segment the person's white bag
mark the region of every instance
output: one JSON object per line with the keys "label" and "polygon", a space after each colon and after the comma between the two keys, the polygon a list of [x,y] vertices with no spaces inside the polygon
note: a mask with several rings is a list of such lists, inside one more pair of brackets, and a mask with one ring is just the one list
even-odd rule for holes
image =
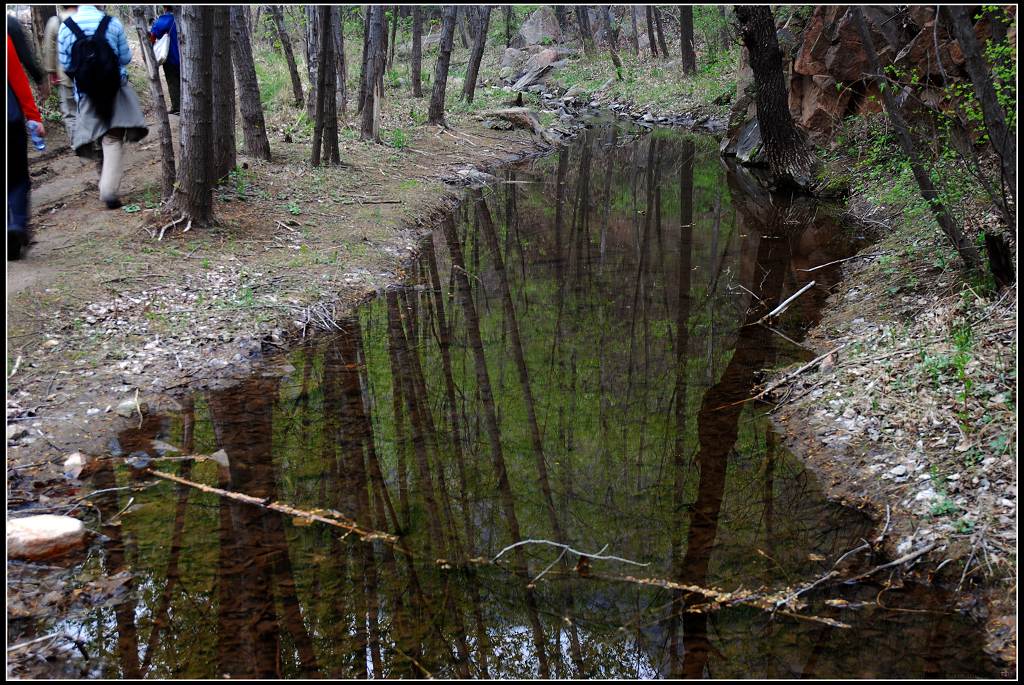
{"label": "person's white bag", "polygon": [[165,63],[169,55],[170,45],[170,34],[168,33],[158,39],[153,48],[156,61],[159,66]]}

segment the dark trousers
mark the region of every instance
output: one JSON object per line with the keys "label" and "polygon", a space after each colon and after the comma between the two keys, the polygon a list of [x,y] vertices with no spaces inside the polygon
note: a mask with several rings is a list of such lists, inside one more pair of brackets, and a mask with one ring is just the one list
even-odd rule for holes
{"label": "dark trousers", "polygon": [[28,228],[29,210],[30,178],[28,164],[27,136],[24,117],[13,93],[8,89],[7,167],[8,183],[7,189],[8,195],[7,216],[8,230],[23,231]]}
{"label": "dark trousers", "polygon": [[170,97],[170,111],[176,112],[180,111],[180,65],[166,62],[163,65],[164,74],[168,85],[168,89]]}

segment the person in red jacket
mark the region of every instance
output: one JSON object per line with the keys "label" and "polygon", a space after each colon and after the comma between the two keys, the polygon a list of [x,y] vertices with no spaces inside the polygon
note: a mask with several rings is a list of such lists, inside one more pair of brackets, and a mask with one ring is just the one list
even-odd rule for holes
{"label": "person in red jacket", "polygon": [[7,145],[8,197],[7,227],[8,259],[19,259],[29,242],[28,225],[30,182],[28,166],[27,122],[35,122],[39,135],[45,135],[42,119],[33,97],[28,80],[10,36],[7,36],[8,116]]}

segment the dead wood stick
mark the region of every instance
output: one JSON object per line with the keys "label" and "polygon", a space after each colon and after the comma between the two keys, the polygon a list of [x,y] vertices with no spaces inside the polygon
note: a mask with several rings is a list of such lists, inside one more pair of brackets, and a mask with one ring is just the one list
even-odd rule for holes
{"label": "dead wood stick", "polygon": [[819,363],[832,354],[846,347],[847,343],[842,343],[828,352],[824,353],[808,363],[766,387],[759,393],[749,398],[717,407],[716,410],[723,409],[734,405],[757,400],[763,397],[776,388],[791,380]]}
{"label": "dead wood stick", "polygon": [[791,302],[792,302],[805,292],[814,286],[816,282],[812,280],[795,293],[788,298],[770,312],[757,321],[757,323],[761,323],[766,320],[770,319],[784,312]]}
{"label": "dead wood stick", "polygon": [[149,473],[159,478],[170,481],[212,494],[295,517],[319,522],[357,534],[363,541],[382,540],[391,543],[397,543],[398,538],[393,535],[378,531],[364,529],[337,512],[331,511],[326,512],[329,516],[314,512],[303,510],[284,503],[269,501],[269,498],[260,498],[245,494],[213,487],[186,479],[172,474],[150,469]]}
{"label": "dead wood stick", "polygon": [[878,252],[880,253],[875,253],[860,255],[855,255],[847,258],[831,261],[827,263],[806,269],[797,269],[797,271],[806,272],[810,272],[836,264],[856,259],[878,257],[887,254],[886,252]]}
{"label": "dead wood stick", "polygon": [[898,566],[909,562],[923,555],[936,547],[938,543],[931,543],[926,546],[888,563],[880,565],[866,572],[847,580],[845,584],[850,584],[872,575],[877,572],[885,569]]}

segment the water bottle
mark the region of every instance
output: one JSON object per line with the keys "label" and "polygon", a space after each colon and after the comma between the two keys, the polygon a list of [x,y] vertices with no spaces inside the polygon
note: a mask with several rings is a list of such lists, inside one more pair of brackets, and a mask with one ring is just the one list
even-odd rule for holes
{"label": "water bottle", "polygon": [[40,126],[39,122],[33,121],[28,121],[28,128],[32,142],[36,150],[41,151],[46,150],[46,144],[44,138],[40,135],[39,130]]}

